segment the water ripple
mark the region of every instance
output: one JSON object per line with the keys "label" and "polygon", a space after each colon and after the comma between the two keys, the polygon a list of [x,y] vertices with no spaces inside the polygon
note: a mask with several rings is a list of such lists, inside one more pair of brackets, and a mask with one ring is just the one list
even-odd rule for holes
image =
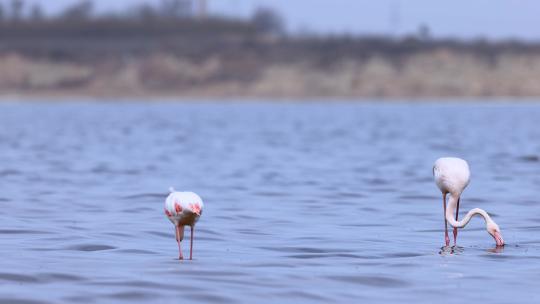
{"label": "water ripple", "polygon": [[0,297],[0,303],[4,304],[42,304],[51,303],[42,301],[27,299],[15,298],[8,298]]}
{"label": "water ripple", "polygon": [[81,245],[76,245],[67,247],[66,249],[80,251],[89,251],[87,252],[96,251],[101,251],[114,249],[118,248],[113,246],[102,244],[79,244]]}
{"label": "water ripple", "polygon": [[0,280],[21,283],[37,283],[41,281],[36,277],[34,276],[20,274],[10,273],[0,273]]}
{"label": "water ripple", "polygon": [[384,276],[379,276],[375,275],[369,276],[342,275],[337,276],[336,275],[332,276],[326,276],[326,278],[337,281],[345,283],[362,285],[374,287],[391,288],[395,288],[406,287],[409,285],[406,281]]}

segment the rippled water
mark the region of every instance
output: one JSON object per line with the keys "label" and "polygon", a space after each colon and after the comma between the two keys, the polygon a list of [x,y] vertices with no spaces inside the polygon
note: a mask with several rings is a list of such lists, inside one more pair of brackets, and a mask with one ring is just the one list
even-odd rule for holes
{"label": "rippled water", "polygon": [[[111,303],[127,302],[300,303],[360,302],[371,303],[451,303],[459,300],[494,303],[538,303],[539,297],[535,292],[540,276],[540,214],[538,190],[540,186],[540,104],[388,103],[277,104],[255,103],[112,103],[0,103],[0,252],[0,303],[56,303],[60,302]],[[462,199],[461,212],[477,207],[487,209],[498,223],[508,244],[503,250],[494,250],[494,241],[485,231],[482,219],[475,219],[458,237],[459,248],[441,250],[444,241],[442,201],[430,173],[435,158],[450,155],[461,156],[469,161],[473,178]],[[205,201],[205,213],[196,227],[194,261],[178,261],[173,225],[163,215],[163,201],[170,186],[199,193]]]}

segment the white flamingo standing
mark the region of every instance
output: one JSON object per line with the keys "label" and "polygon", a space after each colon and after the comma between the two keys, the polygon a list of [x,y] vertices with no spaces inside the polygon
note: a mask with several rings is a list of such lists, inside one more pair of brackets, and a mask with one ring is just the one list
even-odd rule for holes
{"label": "white flamingo standing", "polygon": [[178,244],[179,254],[179,259],[182,260],[183,256],[181,248],[181,243],[184,236],[184,226],[191,226],[190,251],[190,260],[192,260],[193,247],[194,227],[202,214],[202,212],[204,205],[202,199],[196,194],[192,192],[178,192],[171,188],[169,189],[170,193],[165,201],[165,213],[167,217],[175,226],[176,238]]}
{"label": "white flamingo standing", "polygon": [[[434,179],[443,196],[443,203],[445,222],[445,240],[446,246],[449,246],[450,240],[448,235],[447,222],[453,227],[454,245],[456,245],[457,235],[457,228],[464,228],[469,222],[473,216],[477,214],[483,217],[485,221],[487,231],[494,239],[497,246],[504,246],[504,242],[499,227],[491,218],[486,211],[478,208],[474,208],[468,212],[462,221],[458,221],[459,204],[461,194],[467,186],[470,180],[470,171],[467,162],[463,159],[451,157],[445,157],[437,160],[434,165],[433,170]],[[447,205],[446,202],[446,194],[451,194]]]}

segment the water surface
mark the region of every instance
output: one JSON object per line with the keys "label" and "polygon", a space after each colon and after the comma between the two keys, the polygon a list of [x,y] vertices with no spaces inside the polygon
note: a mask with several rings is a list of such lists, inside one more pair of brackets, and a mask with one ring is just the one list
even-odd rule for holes
{"label": "water surface", "polygon": [[[497,303],[539,303],[535,290],[540,279],[540,214],[538,190],[540,186],[540,104],[482,103],[409,103],[253,103],[6,103],[0,104],[0,252],[0,303],[151,303],[205,302],[220,303],[347,303],[362,301],[369,303],[451,303],[458,301]],[[442,199],[432,180],[431,169],[435,158],[451,155],[467,158],[472,170],[472,181],[462,198],[461,212],[477,207],[486,209],[499,224],[508,245],[502,250],[494,250],[494,242],[485,231],[483,221],[477,218],[459,234],[459,248],[444,248]],[[196,229],[194,261],[178,261],[173,227],[163,214],[163,203],[169,186],[198,192],[204,200],[206,209]]]}

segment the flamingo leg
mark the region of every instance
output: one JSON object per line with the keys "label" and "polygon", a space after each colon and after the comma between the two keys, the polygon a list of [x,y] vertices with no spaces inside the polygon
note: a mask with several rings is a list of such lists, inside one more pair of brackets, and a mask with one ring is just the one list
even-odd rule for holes
{"label": "flamingo leg", "polygon": [[183,260],[183,256],[181,248],[181,243],[183,239],[184,231],[184,226],[179,225],[177,226],[176,227],[176,239],[178,244],[179,254],[179,260]]}
{"label": "flamingo leg", "polygon": [[193,246],[194,230],[194,226],[191,226],[191,230],[190,245],[190,260],[192,260]]}
{"label": "flamingo leg", "polygon": [[[453,230],[454,241],[454,245],[457,245],[456,240],[457,242],[458,229],[454,227]],[[460,198],[458,198],[457,205],[456,209],[455,220],[458,221],[459,208]]]}
{"label": "flamingo leg", "polygon": [[449,246],[450,242],[450,240],[448,234],[448,226],[446,218],[446,193],[443,193],[443,206],[444,212],[445,230],[445,242],[446,246]]}

